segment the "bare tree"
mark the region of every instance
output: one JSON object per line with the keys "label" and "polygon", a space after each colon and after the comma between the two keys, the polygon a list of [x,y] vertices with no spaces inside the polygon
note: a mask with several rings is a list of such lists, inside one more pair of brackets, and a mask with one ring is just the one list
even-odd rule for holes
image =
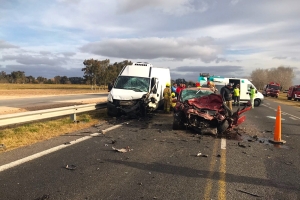
{"label": "bare tree", "polygon": [[254,85],[259,89],[263,89],[263,87],[267,84],[271,82],[275,82],[280,84],[283,90],[289,88],[292,84],[293,79],[295,78],[295,74],[293,70],[293,68],[289,67],[280,66],[280,67],[268,69],[255,69],[251,74],[251,78]]}

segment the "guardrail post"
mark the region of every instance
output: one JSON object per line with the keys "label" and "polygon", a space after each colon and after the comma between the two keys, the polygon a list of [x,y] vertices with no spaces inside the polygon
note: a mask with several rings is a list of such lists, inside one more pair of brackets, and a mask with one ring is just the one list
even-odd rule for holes
{"label": "guardrail post", "polygon": [[76,113],[77,109],[75,104],[74,107],[74,113],[70,115],[71,120],[74,122],[76,121]]}

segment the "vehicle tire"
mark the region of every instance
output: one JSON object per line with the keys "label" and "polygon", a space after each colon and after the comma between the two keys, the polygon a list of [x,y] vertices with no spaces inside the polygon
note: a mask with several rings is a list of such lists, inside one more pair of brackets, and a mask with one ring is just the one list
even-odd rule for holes
{"label": "vehicle tire", "polygon": [[217,126],[217,130],[218,134],[222,134],[225,130],[226,131],[229,125],[227,120],[226,120],[222,122]]}
{"label": "vehicle tire", "polygon": [[291,97],[287,97],[288,101],[289,100],[293,99]]}
{"label": "vehicle tire", "polygon": [[184,129],[184,125],[181,118],[182,116],[182,114],[178,113],[174,113],[173,124],[173,130],[179,130]]}
{"label": "vehicle tire", "polygon": [[261,101],[260,99],[255,99],[254,102],[254,107],[258,107],[260,105]]}

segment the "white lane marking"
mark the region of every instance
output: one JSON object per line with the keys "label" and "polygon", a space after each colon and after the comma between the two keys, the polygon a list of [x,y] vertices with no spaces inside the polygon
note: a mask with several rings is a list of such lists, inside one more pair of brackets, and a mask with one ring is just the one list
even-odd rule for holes
{"label": "white lane marking", "polygon": [[288,117],[293,120],[299,120],[293,117]]}
{"label": "white lane marking", "polygon": [[[276,119],[276,116],[266,116],[267,118]],[[281,118],[281,120],[286,120],[283,118]]]}
{"label": "white lane marking", "polygon": [[[70,144],[63,144],[52,148],[38,153],[32,155],[15,161],[4,165],[0,166],[0,172],[13,167],[20,165],[24,163],[35,159],[43,156],[54,152],[70,146],[94,137],[97,136],[98,136],[102,133],[94,133],[84,137],[71,141]],[[101,131],[103,134],[109,131],[117,128],[123,125],[116,125],[114,126],[109,128]]]}
{"label": "white lane marking", "polygon": [[[296,119],[300,119],[300,117],[295,116],[291,114],[285,112],[281,112],[282,115],[287,115],[291,116],[290,119],[291,117]],[[267,108],[271,108],[270,109],[275,111],[276,113],[277,111],[278,110],[270,106],[268,106],[264,104],[261,104],[267,107]],[[267,104],[269,104],[268,102]],[[267,117],[269,117],[268,115]]]}
{"label": "white lane marking", "polygon": [[226,149],[226,139],[222,138],[221,139],[221,149]]}

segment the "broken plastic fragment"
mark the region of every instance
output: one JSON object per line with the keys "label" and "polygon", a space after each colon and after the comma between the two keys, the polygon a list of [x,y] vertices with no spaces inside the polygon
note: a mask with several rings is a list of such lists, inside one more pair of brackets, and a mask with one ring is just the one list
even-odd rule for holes
{"label": "broken plastic fragment", "polygon": [[76,168],[76,166],[74,165],[66,165],[66,167],[65,168],[69,170],[75,170]]}
{"label": "broken plastic fragment", "polygon": [[112,149],[118,152],[124,153],[134,150],[129,148],[131,147],[127,146],[126,148],[116,149],[118,148],[112,147]]}

